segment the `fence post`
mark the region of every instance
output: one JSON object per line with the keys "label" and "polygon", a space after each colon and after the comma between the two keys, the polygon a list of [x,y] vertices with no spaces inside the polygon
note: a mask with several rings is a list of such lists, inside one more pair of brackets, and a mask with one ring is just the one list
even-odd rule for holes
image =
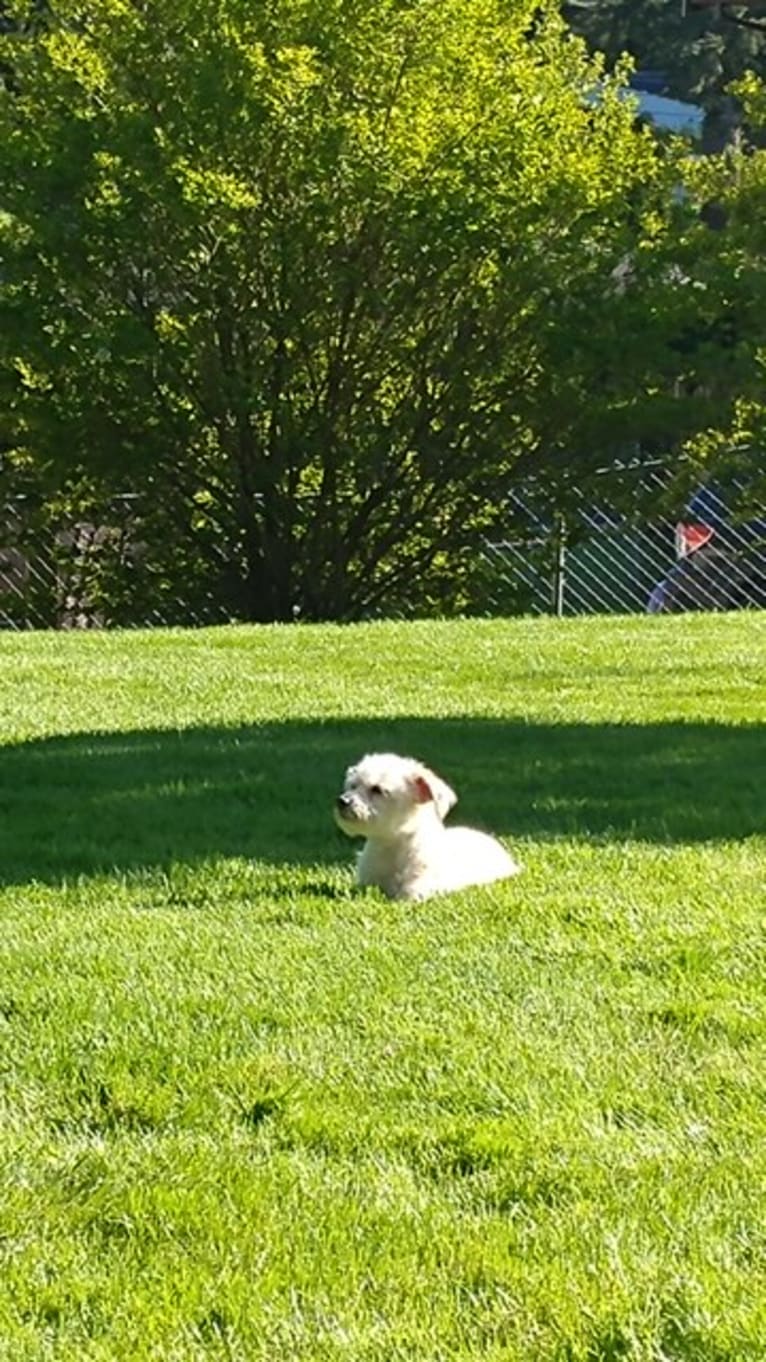
{"label": "fence post", "polygon": [[555,518],[554,531],[554,546],[552,606],[555,617],[562,617],[564,613],[565,585],[566,573],[566,522],[563,514],[557,514]]}

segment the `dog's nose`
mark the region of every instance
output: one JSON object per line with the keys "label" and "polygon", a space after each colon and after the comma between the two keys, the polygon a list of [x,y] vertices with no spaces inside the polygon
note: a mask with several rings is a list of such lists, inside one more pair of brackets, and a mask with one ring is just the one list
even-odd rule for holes
{"label": "dog's nose", "polygon": [[340,811],[345,811],[351,806],[351,796],[347,794],[343,793],[337,797],[336,806]]}

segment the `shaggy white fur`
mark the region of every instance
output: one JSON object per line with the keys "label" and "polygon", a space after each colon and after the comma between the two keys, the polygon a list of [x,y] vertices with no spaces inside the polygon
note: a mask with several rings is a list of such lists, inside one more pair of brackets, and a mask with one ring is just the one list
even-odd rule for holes
{"label": "shaggy white fur", "polygon": [[379,886],[390,898],[422,900],[436,894],[511,877],[521,869],[499,842],[485,833],[464,827],[446,828],[443,820],[458,798],[447,784],[417,760],[391,754],[369,754],[346,772],[344,788],[335,805],[335,819],[346,834],[367,839],[358,863],[358,884]]}

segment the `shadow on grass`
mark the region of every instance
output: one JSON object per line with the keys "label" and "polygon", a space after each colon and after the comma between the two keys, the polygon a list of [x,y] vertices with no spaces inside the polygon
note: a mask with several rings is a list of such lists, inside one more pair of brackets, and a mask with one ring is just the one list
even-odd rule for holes
{"label": "shadow on grass", "polygon": [[0,884],[51,881],[100,871],[134,870],[219,856],[242,856],[272,863],[349,862],[350,845],[333,826],[330,808],[345,766],[367,750],[392,750],[421,756],[456,786],[463,819],[510,837],[570,837],[675,842],[744,838],[766,827],[766,728],[674,723],[651,725],[547,725],[465,717],[440,720],[424,718],[286,723],[247,727],[77,735],[0,748]]}

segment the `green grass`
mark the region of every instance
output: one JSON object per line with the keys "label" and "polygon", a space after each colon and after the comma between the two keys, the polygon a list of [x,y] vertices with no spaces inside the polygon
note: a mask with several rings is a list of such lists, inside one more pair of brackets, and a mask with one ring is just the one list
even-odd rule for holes
{"label": "green grass", "polygon": [[[766,1356],[766,617],[746,616],[273,628],[121,635],[3,636],[0,648],[0,1359],[192,1360],[494,1362],[741,1362]],[[526,864],[522,878],[413,907],[353,888],[353,846],[335,830],[328,810],[347,762],[378,747],[421,755],[457,787],[462,818],[500,833]]]}

